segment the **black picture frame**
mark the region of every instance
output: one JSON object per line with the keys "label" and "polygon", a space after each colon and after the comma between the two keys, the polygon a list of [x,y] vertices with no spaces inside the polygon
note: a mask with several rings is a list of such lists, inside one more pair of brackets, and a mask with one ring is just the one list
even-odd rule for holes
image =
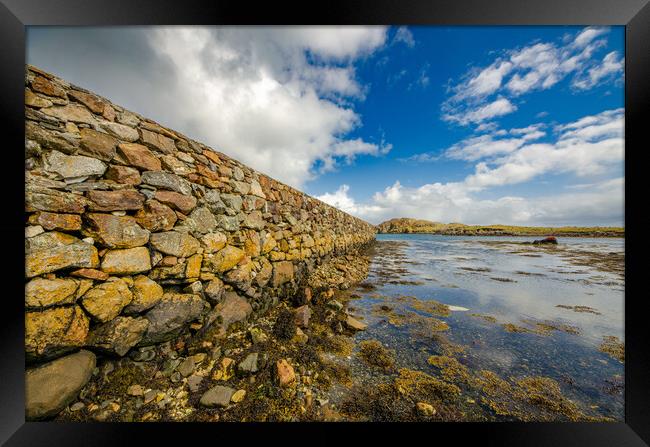
{"label": "black picture frame", "polygon": [[[650,373],[649,326],[643,310],[648,291],[642,288],[646,243],[642,231],[646,209],[643,154],[648,148],[645,122],[650,102],[650,5],[647,0],[534,0],[354,1],[331,0],[318,5],[267,2],[256,6],[242,1],[154,0],[0,0],[0,110],[6,130],[2,133],[3,157],[9,156],[5,166],[2,197],[5,214],[0,221],[4,238],[3,275],[0,350],[0,440],[7,445],[105,445],[151,443],[154,436],[169,443],[199,443],[201,434],[218,443],[238,442],[225,437],[258,435],[264,438],[275,436],[278,430],[310,430],[323,435],[286,438],[287,433],[278,436],[277,440],[291,443],[338,442],[350,433],[407,436],[435,443],[472,436],[483,445],[513,445],[640,446],[650,444]],[[625,326],[626,359],[625,370],[625,423],[499,423],[411,424],[395,428],[390,424],[288,424],[255,424],[254,430],[247,424],[83,424],[24,421],[24,308],[20,296],[24,291],[21,279],[24,275],[23,222],[24,189],[21,185],[21,148],[24,144],[24,78],[26,25],[151,25],[155,24],[183,25],[196,24],[266,24],[515,25],[626,25],[625,82],[625,171],[626,281]]]}

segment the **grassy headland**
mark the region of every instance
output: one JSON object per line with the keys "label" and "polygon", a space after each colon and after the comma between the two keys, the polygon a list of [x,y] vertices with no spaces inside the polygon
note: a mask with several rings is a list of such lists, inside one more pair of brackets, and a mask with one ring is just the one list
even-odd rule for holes
{"label": "grassy headland", "polygon": [[551,235],[565,237],[624,237],[625,233],[624,228],[620,227],[578,227],[574,226],[556,227],[536,227],[501,225],[467,225],[460,223],[451,223],[447,224],[412,218],[396,218],[380,223],[377,227],[379,233],[420,233],[450,235],[515,236],[547,236]]}

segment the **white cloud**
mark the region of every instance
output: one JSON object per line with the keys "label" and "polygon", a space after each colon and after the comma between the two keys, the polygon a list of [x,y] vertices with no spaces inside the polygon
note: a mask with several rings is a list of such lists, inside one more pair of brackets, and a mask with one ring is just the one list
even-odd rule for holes
{"label": "white cloud", "polygon": [[577,35],[573,42],[573,45],[580,48],[585,46],[592,41],[597,37],[604,34],[608,32],[608,27],[588,27]]}
{"label": "white cloud", "polygon": [[[341,204],[344,210],[375,223],[395,217],[413,217],[445,222],[462,222],[470,224],[571,225],[622,225],[623,193],[622,163],[624,159],[624,122],[623,109],[615,109],[593,115],[556,127],[554,141],[546,143],[536,143],[544,134],[541,124],[508,130],[496,130],[489,134],[463,140],[445,151],[443,156],[476,162],[474,172],[459,182],[425,184],[416,188],[405,187],[398,181],[374,195],[368,203],[355,203],[346,184],[334,193],[321,196],[322,200]],[[480,198],[482,194],[494,187],[523,183],[546,174],[567,173],[577,177],[609,176],[614,178],[576,185],[572,188],[581,191],[531,198],[507,195],[496,199]],[[419,154],[409,159],[419,161],[433,161],[441,158],[433,154]]]}
{"label": "white cloud", "polygon": [[504,115],[505,115],[517,110],[517,107],[506,98],[500,97],[492,102],[479,107],[473,110],[460,114],[450,113],[443,116],[445,120],[458,123],[462,125],[466,125],[472,123],[478,123]]}
{"label": "white cloud", "polygon": [[502,79],[512,70],[513,63],[500,61],[495,63],[483,70],[475,77],[471,78],[467,84],[467,89],[463,91],[469,96],[483,96],[493,93],[501,87]]}
{"label": "white cloud", "polygon": [[[608,28],[587,27],[562,45],[552,42],[536,42],[522,48],[502,51],[491,64],[484,68],[472,68],[454,85],[449,88],[451,95],[441,106],[442,120],[462,125],[477,124],[486,119],[505,115],[518,109],[510,100],[533,91],[549,89],[569,75],[573,74],[572,84],[576,89],[585,90],[612,79],[617,74],[622,72],[623,60],[614,52],[607,55],[600,64],[594,57],[595,52],[606,44],[606,40],[600,37],[608,32]],[[499,113],[491,116],[485,112],[496,106],[497,100],[502,107],[498,108]]]}
{"label": "white cloud", "polygon": [[495,132],[465,139],[453,145],[445,151],[445,156],[452,159],[457,159],[469,161],[475,161],[481,159],[498,155],[508,154],[513,152],[520,148],[529,141],[535,140],[544,136],[546,132],[540,131],[541,125],[534,125],[526,128],[510,130],[509,136],[503,138]]}
{"label": "white cloud", "polygon": [[339,189],[333,193],[327,193],[315,197],[318,199],[342,210],[350,214],[358,216],[381,212],[380,206],[368,205],[363,205],[359,204],[348,194],[349,188],[348,184],[344,184],[339,187]]}
{"label": "white cloud", "polygon": [[585,225],[618,226],[623,224],[624,194],[621,179],[613,179],[592,185],[580,192],[555,194],[532,198],[512,196],[504,196],[497,199],[482,199],[470,194],[458,184],[430,184],[415,188],[406,188],[398,182],[376,194],[368,204],[357,203],[349,194],[349,187],[342,187],[333,194],[325,194],[319,198],[347,212],[375,224],[396,217],[411,217],[446,223],[453,222],[480,225],[498,224],[523,225]]}
{"label": "white cloud", "polygon": [[589,69],[586,75],[581,78],[576,78],[572,84],[575,88],[582,89],[589,89],[596,85],[604,79],[609,78],[619,73],[623,74],[624,68],[624,61],[623,57],[618,58],[618,52],[614,51],[607,54],[603,59],[602,63]]}
{"label": "white cloud", "polygon": [[397,30],[393,39],[393,43],[404,43],[407,47],[411,48],[415,46],[415,41],[412,32],[405,26],[400,26]]}
{"label": "white cloud", "polygon": [[360,140],[348,140],[345,135],[360,124],[360,117],[345,100],[351,97],[363,97],[364,89],[356,82],[353,61],[378,49],[385,42],[386,29],[382,27],[289,27],[237,28],[170,27],[158,28],[150,36],[150,42],[160,58],[167,58],[175,68],[175,82],[167,88],[176,102],[173,109],[163,113],[169,122],[182,123],[180,129],[191,129],[190,134],[214,148],[238,159],[252,167],[299,188],[315,175],[314,166],[322,162],[321,172],[334,169],[339,158],[349,164],[358,155],[380,155],[391,149],[389,145],[380,146]]}

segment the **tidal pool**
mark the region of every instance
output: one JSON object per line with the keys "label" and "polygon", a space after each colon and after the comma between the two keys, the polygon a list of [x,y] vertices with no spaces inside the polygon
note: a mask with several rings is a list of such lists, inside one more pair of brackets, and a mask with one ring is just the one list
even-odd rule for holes
{"label": "tidal pool", "polygon": [[[536,246],[528,244],[534,237],[479,237],[379,234],[372,254],[369,278],[351,292],[359,297],[348,302],[350,312],[369,326],[355,335],[356,350],[348,359],[353,385],[370,388],[397,377],[399,368],[420,371],[456,384],[462,393],[453,403],[459,410],[458,420],[570,420],[591,418],[595,419],[622,420],[624,416],[624,360],[622,347],[624,328],[624,239],[560,238],[558,246]],[[364,340],[377,340],[395,356],[395,368],[388,370],[371,366],[358,355],[358,345]],[[456,360],[462,369],[459,375],[434,365],[431,356],[442,356]],[[486,386],[481,378],[492,373],[513,389],[504,394]],[[332,388],[330,400],[343,407],[351,392],[349,387],[340,386]],[[566,403],[554,408],[559,396],[549,391],[556,383]],[[603,347],[606,340],[613,341],[618,351]],[[438,312],[435,302],[449,306],[446,312]]]}

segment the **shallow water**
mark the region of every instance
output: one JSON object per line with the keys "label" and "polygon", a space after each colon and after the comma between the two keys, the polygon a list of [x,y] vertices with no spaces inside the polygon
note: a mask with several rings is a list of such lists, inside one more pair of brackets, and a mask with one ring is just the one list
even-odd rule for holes
{"label": "shallow water", "polygon": [[[365,282],[374,285],[373,291],[359,286],[354,292],[362,297],[349,302],[352,312],[369,325],[367,330],[355,335],[356,341],[375,339],[396,352],[397,366],[423,371],[435,376],[437,370],[426,362],[430,355],[441,354],[443,347],[439,340],[413,331],[409,323],[395,326],[377,309],[377,305],[386,305],[396,310],[409,308],[397,297],[412,296],[422,301],[432,299],[453,307],[449,317],[435,317],[449,324],[449,330],[441,332],[450,343],[465,346],[465,352],[456,358],[473,373],[482,370],[492,371],[504,379],[537,376],[548,377],[558,382],[563,395],[577,404],[585,414],[623,420],[623,363],[598,350],[604,336],[616,336],[623,342],[624,315],[623,239],[560,238],[558,247],[543,247],[519,244],[534,239],[529,237],[474,237],[427,235],[378,235],[376,253],[372,258],[369,277]],[[353,354],[349,359],[354,383],[368,384],[385,379],[383,372],[368,367]],[[485,409],[477,405],[466,412],[490,419],[499,419]],[[333,402],[345,400],[346,390],[340,386],[332,391]],[[565,330],[534,331],[536,322],[543,322]],[[503,325],[509,323],[531,330],[527,332],[508,332]],[[559,306],[588,306],[591,312],[577,312]],[[472,390],[467,390],[468,402],[473,403]],[[490,321],[475,314],[492,317]]]}

